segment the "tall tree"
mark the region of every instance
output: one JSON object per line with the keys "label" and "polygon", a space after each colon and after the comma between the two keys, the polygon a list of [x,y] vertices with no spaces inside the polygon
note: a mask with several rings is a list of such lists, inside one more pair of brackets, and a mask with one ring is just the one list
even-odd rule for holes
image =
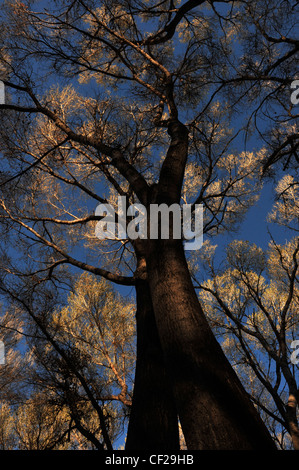
{"label": "tall tree", "polygon": [[[240,152],[232,146],[242,130],[242,124],[236,132],[228,127],[244,97],[259,109],[276,99],[275,104],[284,112],[279,100],[284,95],[293,71],[297,44],[291,37],[296,8],[289,2],[256,2],[257,6],[226,1],[219,3],[189,0],[181,5],[172,2],[101,1],[68,1],[58,0],[40,12],[34,10],[34,2],[8,2],[3,12],[1,60],[1,69],[7,92],[5,104],[0,105],[2,111],[1,142],[3,157],[1,208],[2,229],[14,247],[25,255],[23,263],[15,263],[12,251],[7,254],[7,270],[2,283],[11,283],[12,274],[31,276],[33,285],[48,281],[57,282],[65,264],[91,272],[121,285],[136,286],[138,307],[137,316],[138,345],[137,360],[146,365],[147,375],[143,374],[144,366],[136,368],[135,391],[128,441],[129,448],[178,448],[177,414],[189,449],[232,449],[274,448],[266,429],[214,336],[193,287],[182,239],[97,240],[94,231],[98,216],[91,214],[96,203],[116,203],[117,195],[124,196],[128,203],[141,202],[148,210],[151,204],[180,204],[184,196],[194,205],[202,203],[205,209],[204,232],[211,234],[234,225],[253,201],[257,187],[258,163],[266,157],[266,151]],[[158,443],[152,432],[140,434],[143,415],[134,411],[134,406],[143,408],[139,398],[144,391],[147,397],[143,413],[154,416],[159,426],[161,439]],[[165,413],[163,420],[148,393],[149,379],[153,379],[157,399]],[[282,143],[280,151],[292,153],[296,134]],[[282,36],[269,35],[267,31],[276,31],[277,21],[290,32]],[[195,185],[183,185],[187,169],[194,177]],[[18,290],[26,297],[26,284]],[[244,129],[250,122],[245,115]],[[143,332],[149,333],[150,343]]]}

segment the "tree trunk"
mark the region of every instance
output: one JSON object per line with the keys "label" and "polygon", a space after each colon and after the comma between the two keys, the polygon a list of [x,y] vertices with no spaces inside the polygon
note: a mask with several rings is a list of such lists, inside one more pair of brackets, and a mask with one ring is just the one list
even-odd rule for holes
{"label": "tree trunk", "polygon": [[299,450],[299,431],[297,417],[297,401],[295,396],[295,392],[294,394],[290,393],[288,401],[286,408],[287,422],[288,426],[288,430],[291,437],[294,449],[295,450]]}
{"label": "tree trunk", "polygon": [[157,331],[148,284],[146,280],[138,279],[136,283],[137,309],[136,317],[137,325],[137,358],[133,398],[125,449],[128,450],[167,451],[179,451],[178,419],[170,382],[165,370],[163,355]]}
{"label": "tree trunk", "polygon": [[214,336],[205,317],[192,284],[181,240],[150,240],[147,256],[148,278],[157,326],[163,351],[166,368],[172,384],[177,410],[187,444],[188,450],[214,450],[218,449],[251,450],[255,449],[274,450],[275,446],[265,426]]}

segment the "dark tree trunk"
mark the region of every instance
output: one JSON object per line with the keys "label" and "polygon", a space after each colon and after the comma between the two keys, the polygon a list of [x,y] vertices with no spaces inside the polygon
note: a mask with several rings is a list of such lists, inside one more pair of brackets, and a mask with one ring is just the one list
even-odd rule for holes
{"label": "dark tree trunk", "polygon": [[[147,284],[141,283],[137,286],[138,317],[137,321],[138,339],[138,353],[134,399],[127,448],[142,449],[155,446],[165,451],[171,448],[174,441],[168,441],[164,431],[168,428],[172,431],[177,428],[176,411],[180,419],[188,450],[215,450],[219,449],[236,450],[274,450],[275,446],[265,426],[214,336],[205,316],[193,287],[181,240],[146,240],[143,247],[146,264],[146,271],[150,292],[144,289]],[[171,140],[169,148],[161,169],[159,181],[148,193],[147,206],[153,203],[169,205],[180,202],[181,189],[188,152],[188,133],[186,127],[175,119],[169,123],[168,130]],[[152,439],[155,427],[161,434],[149,446],[147,435]],[[152,318],[152,307],[154,311],[155,323]]]}
{"label": "dark tree trunk", "polygon": [[137,358],[133,398],[126,443],[126,450],[171,451],[179,450],[178,419],[170,382],[165,370],[162,350],[157,331],[148,284],[146,280],[138,279],[136,283],[137,309],[136,315],[137,327]]}
{"label": "dark tree trunk", "polygon": [[291,437],[294,449],[295,450],[299,450],[299,430],[297,416],[298,401],[297,400],[298,392],[297,388],[296,383],[293,382],[290,386],[290,391],[288,401],[286,407],[286,411],[287,429]]}
{"label": "dark tree trunk", "polygon": [[192,284],[181,241],[161,240],[151,240],[147,258],[147,268],[152,300],[166,367],[172,384],[177,409],[188,449],[193,450],[214,450],[218,449],[251,450],[255,449],[270,450],[276,448],[265,426],[214,336],[206,319]]}

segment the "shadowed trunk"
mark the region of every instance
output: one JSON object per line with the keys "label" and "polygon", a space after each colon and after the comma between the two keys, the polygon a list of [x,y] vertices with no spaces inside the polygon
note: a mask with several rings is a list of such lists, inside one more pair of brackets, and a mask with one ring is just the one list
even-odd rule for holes
{"label": "shadowed trunk", "polygon": [[187,444],[188,450],[247,449],[275,450],[275,446],[265,426],[214,336],[205,317],[192,284],[181,241],[161,240],[152,240],[150,249],[147,255],[148,276],[157,326],[164,355],[165,364],[172,384],[177,410]]}
{"label": "shadowed trunk", "polygon": [[297,393],[296,390],[294,394],[290,393],[286,408],[287,424],[288,431],[292,439],[294,450],[299,450],[299,431],[297,417],[297,401],[295,395]]}
{"label": "shadowed trunk", "polygon": [[[264,424],[213,334],[204,314],[192,284],[181,240],[148,239],[143,244],[149,293],[147,283],[139,281],[137,288],[137,312],[138,354],[133,408],[129,429],[127,448],[144,449],[170,449],[173,441],[166,440],[164,430],[177,428],[177,413],[180,420],[188,450],[272,450],[276,448]],[[171,121],[168,130],[171,140],[160,174],[159,182],[151,187],[147,201],[148,210],[150,204],[168,204],[179,203],[185,165],[188,154],[188,131],[179,121]],[[161,437],[155,434],[155,429],[161,433]],[[153,436],[155,440],[149,445],[149,441]],[[174,227],[169,225],[171,235]],[[155,322],[151,316],[154,309]]]}
{"label": "shadowed trunk", "polygon": [[165,370],[162,351],[157,331],[148,284],[145,280],[138,279],[136,283],[137,309],[136,317],[137,325],[137,358],[133,398],[126,443],[125,450],[171,451],[179,450],[178,419],[169,379]]}

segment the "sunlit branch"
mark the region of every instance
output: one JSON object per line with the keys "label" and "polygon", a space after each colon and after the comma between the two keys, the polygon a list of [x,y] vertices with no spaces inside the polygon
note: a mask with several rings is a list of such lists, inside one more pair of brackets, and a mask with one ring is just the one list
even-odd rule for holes
{"label": "sunlit branch", "polygon": [[74,258],[66,253],[58,246],[53,242],[49,240],[44,237],[34,229],[12,215],[2,201],[2,207],[6,212],[9,216],[10,220],[15,222],[33,235],[45,245],[51,248],[58,253],[70,264],[81,269],[103,277],[117,284],[130,286],[135,284],[135,278],[131,277],[123,276],[106,270],[101,268],[96,267],[80,261]]}
{"label": "sunlit branch", "polygon": [[85,135],[79,134],[73,130],[59,117],[57,113],[42,105],[30,89],[25,88],[10,84],[8,85],[27,92],[35,103],[36,107],[25,107],[7,104],[0,104],[0,109],[8,110],[10,109],[26,113],[26,112],[46,115],[55,125],[67,135],[68,139],[72,140],[86,146],[91,146],[111,158],[111,162],[122,175],[131,185],[141,202],[146,202],[148,186],[142,175],[137,171],[135,167],[128,162],[124,157],[120,149],[109,146],[97,139]]}

